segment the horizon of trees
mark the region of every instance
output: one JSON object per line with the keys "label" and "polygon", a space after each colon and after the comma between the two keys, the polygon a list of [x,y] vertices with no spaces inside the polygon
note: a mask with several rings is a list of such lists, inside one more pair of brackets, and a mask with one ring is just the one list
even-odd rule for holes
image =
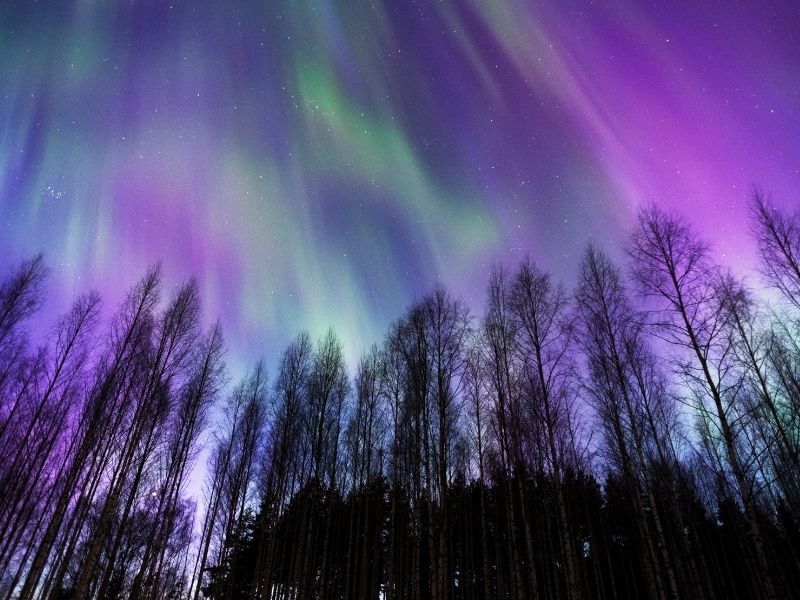
{"label": "horizon of trees", "polygon": [[[797,598],[800,587],[800,214],[775,210],[763,195],[754,192],[749,209],[765,287],[776,291],[772,301],[719,264],[687,219],[652,206],[642,209],[626,247],[627,264],[618,265],[598,246],[587,245],[574,289],[569,290],[529,257],[511,271],[496,267],[489,276],[484,314],[474,315],[441,285],[410,306],[350,370],[332,329],[315,341],[301,332],[282,354],[271,378],[263,359],[239,382],[229,387],[221,326],[202,327],[198,287],[192,279],[164,299],[161,267],[153,266],[131,290],[108,323],[101,318],[98,293],[83,294],[41,339],[33,339],[27,326],[42,305],[46,269],[41,255],[24,262],[0,283],[0,599],[158,599],[456,599],[764,598]],[[186,488],[201,455],[208,455],[202,497],[192,498]]]}

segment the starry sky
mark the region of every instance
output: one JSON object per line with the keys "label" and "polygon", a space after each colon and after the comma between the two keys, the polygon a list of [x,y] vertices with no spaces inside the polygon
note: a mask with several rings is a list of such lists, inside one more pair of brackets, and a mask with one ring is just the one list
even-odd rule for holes
{"label": "starry sky", "polygon": [[50,291],[54,310],[65,309],[72,296],[94,286],[112,308],[150,263],[162,260],[169,283],[197,275],[208,321],[220,316],[234,361],[274,355],[303,327],[316,335],[332,324],[343,339],[350,360],[381,335],[409,303],[439,280],[479,311],[492,264],[514,265],[527,253],[568,283],[588,238],[619,255],[638,205],[654,202],[686,212],[729,266],[744,272],[754,264],[746,213],[747,193],[755,183],[786,209],[797,205],[800,189],[800,3],[795,1],[543,2],[512,0],[395,1],[93,0],[9,1],[0,6],[0,270],[42,250],[51,269]]}

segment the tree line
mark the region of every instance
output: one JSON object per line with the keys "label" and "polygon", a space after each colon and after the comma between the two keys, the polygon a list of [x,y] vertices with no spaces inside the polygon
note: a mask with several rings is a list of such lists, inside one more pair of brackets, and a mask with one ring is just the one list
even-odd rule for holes
{"label": "tree line", "polygon": [[[716,262],[709,247],[684,217],[651,206],[640,211],[620,266],[596,245],[586,246],[574,289],[569,290],[533,260],[525,259],[511,272],[498,267],[490,274],[483,313],[477,316],[441,285],[411,305],[351,370],[333,330],[316,341],[303,332],[282,352],[272,379],[263,360],[232,388],[224,364],[225,347],[219,324],[203,329],[197,283],[189,281],[164,298],[161,268],[154,267],[133,287],[111,319],[101,319],[100,296],[88,292],[35,341],[28,325],[43,301],[46,271],[41,255],[22,263],[0,286],[0,598],[367,599],[400,600],[682,598],[791,598],[800,590],[800,214],[779,211],[757,193],[749,205],[764,285],[757,290]],[[203,492],[194,494],[188,485],[198,462],[205,462]]]}

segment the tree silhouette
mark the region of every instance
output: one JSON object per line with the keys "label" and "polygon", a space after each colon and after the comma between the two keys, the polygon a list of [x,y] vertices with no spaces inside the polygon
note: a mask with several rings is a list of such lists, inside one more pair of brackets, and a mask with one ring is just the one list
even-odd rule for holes
{"label": "tree silhouette", "polygon": [[[684,217],[651,207],[642,210],[627,247],[629,270],[621,269],[596,245],[586,247],[573,293],[529,258],[509,272],[497,266],[489,276],[484,312],[477,316],[441,285],[411,305],[350,370],[339,337],[330,329],[315,342],[302,332],[280,356],[270,385],[264,360],[229,388],[220,324],[203,331],[197,284],[190,280],[162,299],[162,269],[154,265],[129,292],[116,313],[105,322],[96,292],[81,295],[51,328],[28,326],[43,302],[46,273],[41,255],[21,264],[0,283],[0,598],[17,598],[188,598],[463,600],[479,599],[742,598],[795,598],[800,579],[800,282],[797,216],[776,211],[762,195],[753,195],[751,209],[765,285],[778,293],[767,295],[726,271]],[[204,464],[202,494],[193,492],[193,470]]]}

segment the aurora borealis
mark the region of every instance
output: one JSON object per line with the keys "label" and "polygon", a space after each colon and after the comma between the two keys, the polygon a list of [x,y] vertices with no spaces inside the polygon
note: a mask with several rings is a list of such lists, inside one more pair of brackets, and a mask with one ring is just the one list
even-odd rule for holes
{"label": "aurora borealis", "polygon": [[751,184],[761,186],[782,207],[796,206],[800,184],[800,2],[611,3],[506,1],[396,2],[95,1],[56,0],[38,3],[11,1],[0,8],[0,269],[41,250],[51,268],[53,296],[61,302],[93,285],[113,304],[150,264],[162,259],[170,281],[197,275],[208,319],[220,316],[233,355],[251,358],[276,351],[302,327],[316,333],[333,324],[352,356],[374,341],[409,302],[439,280],[479,308],[487,275],[493,263],[515,264],[527,252],[567,281],[589,236],[610,249],[621,245],[636,207],[652,201],[687,212],[730,267],[746,270],[753,260],[745,207]]}

